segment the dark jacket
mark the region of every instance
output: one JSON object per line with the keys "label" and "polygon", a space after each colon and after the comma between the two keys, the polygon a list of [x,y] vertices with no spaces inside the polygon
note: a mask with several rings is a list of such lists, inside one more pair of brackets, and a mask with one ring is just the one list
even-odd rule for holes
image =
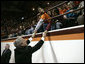
{"label": "dark jacket", "polygon": [[9,63],[9,62],[11,55],[11,50],[9,49],[5,50],[4,50],[1,57],[1,63]]}
{"label": "dark jacket", "polygon": [[[32,63],[32,53],[33,53],[39,49],[40,49],[44,42],[45,41],[41,40],[33,47],[29,46],[21,47],[15,49],[15,63]],[[28,39],[28,44],[30,42]]]}

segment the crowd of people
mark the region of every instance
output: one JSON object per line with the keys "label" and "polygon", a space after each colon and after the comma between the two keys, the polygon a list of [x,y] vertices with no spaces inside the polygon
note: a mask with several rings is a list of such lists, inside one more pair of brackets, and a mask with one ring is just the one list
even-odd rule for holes
{"label": "crowd of people", "polygon": [[40,32],[44,32],[46,30],[51,31],[49,30],[54,30],[63,28],[75,26],[79,25],[83,25],[84,23],[84,9],[74,12],[64,15],[60,17],[59,17],[46,21],[44,20],[51,18],[51,16],[53,17],[58,15],[63,14],[67,12],[73,11],[80,8],[84,7],[84,1],[71,1],[69,2],[65,4],[63,4],[65,5],[61,7],[57,7],[55,8],[53,13],[54,13],[52,16],[50,13],[46,13],[43,8],[39,8],[38,10],[40,14],[40,16],[38,16],[39,21],[38,19],[39,22],[35,25],[30,28],[31,29],[26,30],[26,33],[24,34],[32,34],[32,33],[37,31],[39,33]]}
{"label": "crowd of people", "polygon": [[79,25],[83,25],[84,23],[84,9],[74,12],[61,16],[55,18],[50,20],[46,20],[49,19],[52,17],[59,15],[61,15],[68,12],[73,11],[80,8],[84,7],[84,1],[69,1],[69,2],[64,4],[64,5],[59,7],[55,7],[53,10],[53,12],[50,11],[46,12],[45,11],[42,7],[39,7],[38,9],[39,13],[37,17],[38,17],[37,20],[38,21],[34,23],[33,21],[32,24],[29,28],[29,26],[23,30],[19,30],[18,33],[14,33],[9,35],[9,37],[16,37],[18,35],[24,35],[33,34],[33,32],[35,36],[35,33],[45,32],[43,31],[48,30],[46,31],[54,30],[64,28],[75,26]]}

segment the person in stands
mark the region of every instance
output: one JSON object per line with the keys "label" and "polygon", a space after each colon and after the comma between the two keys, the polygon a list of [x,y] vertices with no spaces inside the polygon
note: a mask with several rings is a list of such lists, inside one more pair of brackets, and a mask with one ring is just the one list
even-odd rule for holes
{"label": "person in stands", "polygon": [[32,33],[32,37],[36,37],[35,36],[39,28],[43,25],[43,28],[46,33],[50,28],[51,26],[52,21],[51,23],[51,20],[46,20],[51,18],[44,10],[44,9],[39,7],[38,10],[39,11],[41,15],[39,21],[40,22],[38,22],[33,34]]}

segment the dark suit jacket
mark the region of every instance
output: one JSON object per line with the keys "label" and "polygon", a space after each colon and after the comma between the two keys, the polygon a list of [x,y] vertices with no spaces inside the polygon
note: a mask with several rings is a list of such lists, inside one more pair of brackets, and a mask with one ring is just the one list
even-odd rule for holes
{"label": "dark suit jacket", "polygon": [[11,55],[11,50],[9,49],[5,50],[4,50],[1,57],[1,63],[9,63],[9,62]]}
{"label": "dark suit jacket", "polygon": [[[45,41],[41,40],[33,47],[29,46],[21,47],[15,49],[15,63],[32,63],[32,53],[33,53],[39,49],[40,49],[44,42]],[[30,42],[28,39],[28,44]],[[35,59],[36,59],[36,58],[35,57]]]}

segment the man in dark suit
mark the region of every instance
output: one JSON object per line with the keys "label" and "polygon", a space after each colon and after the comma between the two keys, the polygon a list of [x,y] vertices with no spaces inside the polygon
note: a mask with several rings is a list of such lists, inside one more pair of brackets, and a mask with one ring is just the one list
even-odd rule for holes
{"label": "man in dark suit", "polygon": [[10,45],[8,44],[6,44],[5,49],[2,54],[1,59],[1,63],[9,63],[9,62],[11,55],[11,50],[9,49]]}
{"label": "man in dark suit", "polygon": [[15,63],[32,63],[32,54],[36,51],[40,49],[44,42],[44,39],[46,35],[46,33],[44,32],[42,37],[40,41],[33,47],[29,46],[28,45],[32,39],[32,37],[28,39],[30,40],[26,40],[21,37],[19,37],[15,40],[14,44],[16,48],[15,51]]}

